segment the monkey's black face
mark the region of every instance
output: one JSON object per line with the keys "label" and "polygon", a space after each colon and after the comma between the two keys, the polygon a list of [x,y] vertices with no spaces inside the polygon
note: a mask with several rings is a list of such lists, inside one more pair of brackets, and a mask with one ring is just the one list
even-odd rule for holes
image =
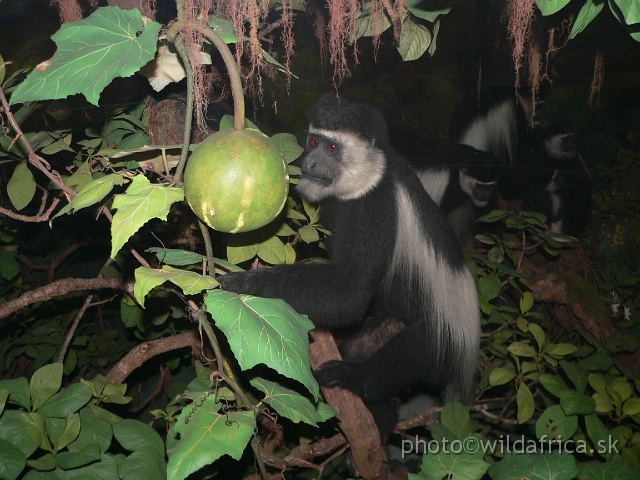
{"label": "monkey's black face", "polygon": [[315,134],[310,134],[307,139],[306,151],[307,153],[302,164],[302,179],[328,185],[332,184],[338,176],[340,172],[341,154],[342,147],[334,140]]}

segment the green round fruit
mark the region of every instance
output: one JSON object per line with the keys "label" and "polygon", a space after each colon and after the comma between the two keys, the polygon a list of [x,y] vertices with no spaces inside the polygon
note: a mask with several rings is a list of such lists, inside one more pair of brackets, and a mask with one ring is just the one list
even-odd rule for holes
{"label": "green round fruit", "polygon": [[230,129],[217,132],[208,137],[196,148],[187,164],[184,177],[185,197],[191,208],[204,223],[216,230],[231,233],[236,233],[254,230],[271,222],[281,211],[287,199],[289,184],[286,165],[279,151],[269,137],[257,130],[248,128],[241,131]]}

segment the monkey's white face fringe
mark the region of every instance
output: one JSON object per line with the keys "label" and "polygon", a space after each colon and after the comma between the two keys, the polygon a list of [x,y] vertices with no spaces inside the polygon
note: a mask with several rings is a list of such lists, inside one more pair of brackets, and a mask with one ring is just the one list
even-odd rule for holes
{"label": "monkey's white face fringe", "polygon": [[465,193],[470,197],[473,203],[477,207],[485,207],[488,203],[489,199],[485,200],[481,200],[476,197],[474,193],[474,186],[477,185],[490,186],[494,186],[497,182],[482,182],[468,175],[465,171],[465,169],[461,169],[459,172],[459,183],[462,190]]}
{"label": "monkey's white face fringe", "polygon": [[[418,281],[422,290],[430,294],[422,300],[421,310],[425,320],[431,323],[437,338],[433,340],[439,353],[436,357],[451,363],[451,368],[460,382],[452,382],[452,387],[445,392],[445,400],[454,399],[468,400],[473,392],[480,340],[480,316],[478,299],[474,281],[469,271],[465,268],[455,272],[439,252],[435,251],[431,242],[416,225],[421,224],[410,196],[402,186],[398,185],[396,189],[398,220],[396,243],[388,279],[402,279],[407,282],[406,288],[410,289]],[[460,357],[448,359],[443,355],[448,341],[455,343],[454,351],[465,353]],[[432,367],[438,369],[446,367],[442,363]]]}
{"label": "monkey's white face fringe", "polygon": [[563,135],[555,135],[551,137],[544,140],[544,144],[545,150],[550,157],[558,159],[571,159],[576,156],[576,150],[566,150],[562,145],[564,138],[568,136],[568,134]]}
{"label": "monkey's white face fringe", "polygon": [[340,146],[343,155],[339,174],[330,185],[319,183],[309,179],[302,178],[298,184],[297,191],[311,202],[319,202],[324,199],[332,196],[344,201],[360,198],[365,195],[377,186],[382,178],[386,168],[386,162],[384,153],[374,145],[358,136],[345,132],[338,132],[322,129],[317,129],[310,125],[309,133],[323,136]]}

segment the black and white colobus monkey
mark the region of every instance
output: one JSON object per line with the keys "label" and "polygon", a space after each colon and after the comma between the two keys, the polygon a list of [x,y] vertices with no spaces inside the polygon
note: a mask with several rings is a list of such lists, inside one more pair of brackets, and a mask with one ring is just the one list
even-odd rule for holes
{"label": "black and white colobus monkey", "polygon": [[431,135],[416,135],[405,130],[395,129],[391,131],[391,141],[393,146],[408,159],[428,194],[444,213],[447,221],[461,245],[466,248],[473,248],[475,239],[477,218],[498,207],[496,185],[498,180],[508,172],[508,163],[491,154],[466,145],[453,143]]}
{"label": "black and white colobus monkey", "polygon": [[257,296],[282,298],[300,313],[307,314],[317,327],[351,331],[341,346],[344,360],[327,362],[314,374],[322,385],[343,387],[361,396],[373,414],[382,436],[386,436],[395,425],[396,414],[391,401],[398,393],[416,384],[426,385],[445,399],[470,400],[474,390],[480,335],[479,309],[475,283],[466,266],[460,247],[440,210],[426,193],[411,166],[390,147],[386,125],[380,113],[365,105],[347,103],[330,94],[322,97],[309,111],[310,124],[298,193],[309,201],[321,203],[321,222],[333,232],[328,242],[329,263],[325,264],[296,264],[224,275],[219,280],[223,289]]}
{"label": "black and white colobus monkey", "polygon": [[530,180],[522,197],[522,209],[544,213],[547,217],[547,223],[550,231],[578,237],[582,234],[589,221],[593,205],[591,176],[576,146],[573,125],[566,123],[549,127],[544,133],[538,133],[542,138],[533,143],[534,147],[525,161],[526,168],[530,173]]}
{"label": "black and white colobus monkey", "polygon": [[[537,211],[546,214],[551,232],[580,236],[588,222],[592,208],[590,176],[576,148],[573,130],[562,126],[542,129],[536,116],[532,116],[532,99],[522,96],[517,98],[513,87],[489,87],[478,94],[464,98],[453,112],[450,127],[450,139],[486,152],[499,158],[509,170],[503,170],[497,179],[497,194],[490,199],[485,210],[475,209],[476,214],[467,230],[474,231],[476,219],[487,211],[498,207],[498,198],[508,201],[521,201],[523,210]],[[483,179],[471,170],[470,176],[467,180],[469,185],[483,185]],[[476,207],[478,199],[473,188],[465,190]],[[497,170],[485,170],[485,178]],[[480,166],[476,170],[482,171],[484,167]]]}

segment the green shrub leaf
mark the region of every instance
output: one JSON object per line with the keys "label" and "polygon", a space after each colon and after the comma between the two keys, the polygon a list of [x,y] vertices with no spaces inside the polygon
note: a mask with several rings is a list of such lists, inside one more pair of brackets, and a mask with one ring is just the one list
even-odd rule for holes
{"label": "green shrub leaf", "polygon": [[34,197],[36,190],[36,183],[34,177],[29,168],[27,162],[19,162],[14,171],[7,185],[7,193],[15,209],[19,211],[26,207]]}
{"label": "green shrub leaf", "polygon": [[560,404],[563,410],[566,415],[588,415],[594,413],[596,408],[596,403],[593,398],[584,394],[573,391],[562,392],[560,399]]}
{"label": "green shrub leaf", "polygon": [[231,412],[219,414],[222,405],[215,402],[215,395],[209,395],[202,401],[197,402],[200,406],[196,408],[188,407],[183,410],[175,424],[175,429],[181,436],[179,444],[171,450],[167,470],[167,479],[183,479],[203,467],[210,464],[225,454],[239,461],[246,446],[253,435],[256,426],[254,412]]}
{"label": "green shrub leaf", "polygon": [[48,67],[33,70],[17,88],[11,98],[11,104],[23,103],[27,101],[57,99],[62,99],[77,93],[82,93],[90,103],[97,106],[101,92],[115,77],[130,77],[155,56],[158,36],[161,25],[156,22],[150,22],[145,26],[141,13],[137,9],[125,10],[115,7],[104,7],[98,9],[88,17],[76,22],[64,23],[61,27],[51,38],[57,45],[56,54],[50,59]]}
{"label": "green shrub leaf", "polygon": [[576,478],[578,471],[575,458],[571,455],[558,453],[546,454],[521,454],[509,453],[505,458],[491,466],[489,473],[493,480],[535,479],[570,480]]}
{"label": "green shrub leaf", "polygon": [[[265,394],[263,401],[271,406],[279,414],[295,422],[304,422],[310,425],[317,426],[317,424],[337,415],[337,412],[329,407],[320,409],[322,403],[314,404],[309,399],[302,396],[296,392],[286,388],[276,383],[260,378],[250,380],[250,384]],[[325,415],[330,412],[330,417]]]}
{"label": "green shrub leaf", "polygon": [[132,181],[125,194],[116,195],[113,202],[113,208],[118,210],[113,217],[112,228],[112,242],[111,259],[115,257],[127,240],[135,233],[148,221],[154,218],[166,220],[171,204],[184,200],[184,192],[182,188],[169,187],[153,184],[143,175],[137,175]]}
{"label": "green shrub leaf", "polygon": [[534,398],[530,390],[526,384],[522,382],[518,390],[517,395],[517,401],[518,411],[517,415],[518,423],[523,424],[532,418],[535,411],[535,405]]}
{"label": "green shrub leaf", "polygon": [[552,440],[556,440],[565,441],[571,438],[577,429],[578,425],[578,417],[574,415],[566,416],[560,405],[554,405],[545,410],[536,423],[536,434],[539,439],[543,439],[548,442]]}
{"label": "green shrub leaf", "polygon": [[217,326],[226,336],[230,346],[241,368],[246,370],[260,363],[265,364],[283,375],[301,382],[317,400],[319,386],[311,374],[309,359],[308,333],[314,326],[307,317],[296,313],[285,301],[278,299],[266,299],[249,295],[238,296],[234,293],[217,290],[207,291],[206,305]]}

